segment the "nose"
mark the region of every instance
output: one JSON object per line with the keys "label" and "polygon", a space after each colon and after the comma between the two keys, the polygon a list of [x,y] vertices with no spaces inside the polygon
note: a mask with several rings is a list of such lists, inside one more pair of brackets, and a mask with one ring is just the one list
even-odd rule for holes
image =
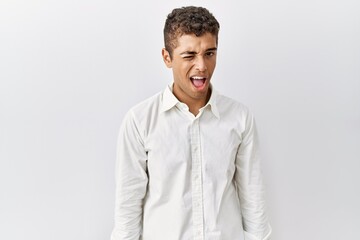
{"label": "nose", "polygon": [[207,70],[206,63],[204,57],[200,56],[199,55],[196,59],[195,65],[196,69],[197,70],[201,72],[203,72]]}

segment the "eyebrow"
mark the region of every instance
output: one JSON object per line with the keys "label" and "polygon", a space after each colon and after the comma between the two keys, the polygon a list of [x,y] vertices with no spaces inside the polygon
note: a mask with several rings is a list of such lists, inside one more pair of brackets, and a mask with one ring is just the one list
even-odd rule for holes
{"label": "eyebrow", "polygon": [[[194,55],[198,53],[194,51],[186,51],[181,53],[179,54],[181,55]],[[210,48],[205,51],[205,52],[216,51],[217,51],[217,49],[215,46],[214,48]]]}

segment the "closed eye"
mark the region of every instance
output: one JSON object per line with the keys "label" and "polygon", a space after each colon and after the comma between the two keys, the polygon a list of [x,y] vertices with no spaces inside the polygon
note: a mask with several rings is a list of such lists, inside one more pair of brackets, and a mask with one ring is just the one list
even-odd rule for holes
{"label": "closed eye", "polygon": [[191,59],[195,56],[191,55],[187,55],[182,57],[184,58],[182,59]]}

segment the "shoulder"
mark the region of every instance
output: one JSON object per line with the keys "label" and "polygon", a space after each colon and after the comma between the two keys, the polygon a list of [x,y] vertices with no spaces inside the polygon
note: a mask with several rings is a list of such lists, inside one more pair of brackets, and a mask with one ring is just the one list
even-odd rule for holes
{"label": "shoulder", "polygon": [[145,114],[146,115],[156,112],[160,109],[162,100],[162,93],[164,92],[158,92],[158,93],[138,103],[131,108],[130,108],[129,112],[135,116],[141,118],[143,118]]}
{"label": "shoulder", "polygon": [[221,114],[221,115],[225,115],[236,116],[240,115],[244,117],[248,117],[251,113],[246,105],[230,97],[218,93],[216,99],[216,104]]}
{"label": "shoulder", "polygon": [[253,115],[249,109],[246,105],[232,98],[218,93],[216,99],[216,105],[218,109],[220,117],[220,121],[230,126],[234,126],[236,129],[240,130],[241,133],[245,132],[251,128],[254,124],[255,119]]}
{"label": "shoulder", "polygon": [[158,93],[138,103],[129,109],[125,115],[123,119],[122,124],[123,128],[127,129],[131,128],[136,129],[143,138],[147,134],[147,130],[149,125],[152,121],[156,120],[161,108],[162,98],[163,92],[158,92]]}

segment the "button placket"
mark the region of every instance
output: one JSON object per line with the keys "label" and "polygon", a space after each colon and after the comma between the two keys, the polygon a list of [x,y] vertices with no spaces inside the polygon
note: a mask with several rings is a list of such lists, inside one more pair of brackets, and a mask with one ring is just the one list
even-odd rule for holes
{"label": "button placket", "polygon": [[196,118],[193,122],[191,129],[191,144],[192,166],[192,196],[193,216],[194,240],[203,240],[204,236],[203,227],[204,229],[203,211],[202,174],[202,162],[201,151],[200,133],[199,118]]}

